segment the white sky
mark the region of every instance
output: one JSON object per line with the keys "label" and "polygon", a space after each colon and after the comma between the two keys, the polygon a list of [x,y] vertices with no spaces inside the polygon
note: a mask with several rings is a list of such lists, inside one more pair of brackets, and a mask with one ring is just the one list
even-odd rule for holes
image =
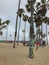
{"label": "white sky", "polygon": [[[0,19],[1,17],[3,22],[4,21],[8,19],[12,22],[10,23],[8,29],[8,39],[14,39],[14,35],[15,27],[16,18],[16,14],[18,6],[18,4],[19,0],[0,0]],[[24,28],[24,22],[22,21],[21,25],[20,36],[21,41],[23,39],[23,35],[22,31]],[[27,23],[26,26],[26,37],[27,41],[28,39],[29,35],[28,37],[29,33],[28,34],[29,30],[29,23]],[[27,1],[28,0],[21,0],[21,6],[19,6],[25,9],[25,5]],[[4,32],[2,38],[0,35],[0,39],[4,39],[3,38],[5,39],[6,31],[4,28]],[[47,16],[49,16],[49,10],[47,13]],[[43,30],[45,31],[45,30],[45,24],[43,28],[44,28]],[[12,37],[9,36],[11,33],[12,35]],[[48,30],[49,32],[49,28],[48,26]],[[36,0],[39,1],[41,0]]]}

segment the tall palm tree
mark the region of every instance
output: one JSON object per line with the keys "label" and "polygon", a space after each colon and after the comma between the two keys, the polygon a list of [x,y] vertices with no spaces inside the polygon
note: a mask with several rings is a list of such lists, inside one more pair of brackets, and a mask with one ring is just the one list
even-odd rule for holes
{"label": "tall palm tree", "polygon": [[27,13],[28,12],[32,13],[31,14],[30,18],[31,17],[30,25],[30,44],[31,46],[29,47],[29,57],[31,58],[32,57],[33,59],[33,52],[31,47],[32,45],[33,46],[34,43],[31,43],[32,41],[33,38],[34,40],[34,35],[33,37],[34,33],[34,24],[33,17],[34,9],[34,5],[36,0],[28,0],[28,4],[26,6]]}
{"label": "tall palm tree", "polygon": [[[20,19],[19,24],[18,31],[18,35],[17,39],[19,42],[19,34],[21,23],[21,18],[24,12],[24,11],[21,7],[18,12],[18,15]],[[17,44],[18,46],[18,41]]]}
{"label": "tall palm tree", "polygon": [[26,6],[26,8],[27,12],[31,13],[31,17],[30,15],[29,19],[31,21],[27,21],[30,23],[30,37],[33,35],[34,31],[34,27],[33,18],[34,10],[34,6],[32,5],[34,5],[36,0],[28,0],[28,2]]}
{"label": "tall palm tree", "polygon": [[12,41],[11,37],[12,39],[12,35],[10,33],[9,37],[10,35],[10,41]]}
{"label": "tall palm tree", "polygon": [[23,14],[23,21],[25,22],[24,27],[24,31],[22,31],[24,34],[24,40],[23,43],[25,47],[25,37],[26,25],[26,21],[28,21],[28,16]]}
{"label": "tall palm tree", "polygon": [[[17,30],[18,18],[18,13],[17,14],[16,21],[15,32],[14,39],[13,48],[15,48],[16,38],[17,34]],[[19,0],[18,6],[18,10],[17,13],[19,11],[21,2],[21,0]]]}
{"label": "tall palm tree", "polygon": [[46,40],[47,42],[46,42],[48,46],[48,41],[47,32],[47,22],[46,25]]}
{"label": "tall palm tree", "polygon": [[6,39],[5,39],[7,42],[8,30],[8,26],[10,22],[11,21],[7,20],[4,22],[7,24],[6,31]]}
{"label": "tall palm tree", "polygon": [[43,40],[42,34],[43,32],[43,24],[41,24],[41,39]]}
{"label": "tall palm tree", "polygon": [[47,25],[49,25],[49,18],[47,16],[46,18],[45,16],[44,21],[46,24],[46,42],[48,45],[48,41],[47,30]]}

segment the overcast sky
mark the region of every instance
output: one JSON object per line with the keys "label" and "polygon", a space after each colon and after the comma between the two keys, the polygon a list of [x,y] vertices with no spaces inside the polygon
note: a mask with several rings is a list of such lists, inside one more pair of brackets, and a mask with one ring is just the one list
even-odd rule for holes
{"label": "overcast sky", "polygon": [[[16,13],[18,8],[18,4],[19,0],[0,0],[0,19],[1,17],[3,22],[4,21],[8,19],[10,20],[10,23],[8,27],[8,35],[8,39],[10,39],[14,40],[14,36],[15,28],[16,17]],[[23,38],[23,34],[22,31],[24,28],[24,23],[25,22],[21,21],[21,25],[20,36],[20,40],[24,39]],[[28,41],[29,35],[29,23],[27,23],[26,26],[26,38]],[[21,6],[20,7],[25,9],[25,5],[27,1],[28,0],[21,0]],[[3,33],[2,38],[0,35],[0,39],[5,39],[6,37],[5,38],[6,33],[6,29],[2,30],[5,32]],[[43,31],[45,31],[46,28],[44,24],[43,29],[44,27]],[[48,10],[46,15],[49,16],[49,12]],[[11,38],[9,35],[12,35]],[[48,30],[49,32],[49,28],[48,26]],[[40,0],[36,0],[38,1]],[[27,13],[26,12],[26,14],[27,14]]]}

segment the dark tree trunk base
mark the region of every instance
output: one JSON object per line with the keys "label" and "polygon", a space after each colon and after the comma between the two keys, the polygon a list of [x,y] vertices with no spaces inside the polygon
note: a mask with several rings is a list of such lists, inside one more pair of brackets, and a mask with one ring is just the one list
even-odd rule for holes
{"label": "dark tree trunk base", "polygon": [[15,44],[13,44],[13,48],[15,48]]}

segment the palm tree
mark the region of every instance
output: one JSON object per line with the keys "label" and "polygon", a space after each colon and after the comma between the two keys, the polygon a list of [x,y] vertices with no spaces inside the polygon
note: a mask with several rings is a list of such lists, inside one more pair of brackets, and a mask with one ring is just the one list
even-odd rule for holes
{"label": "palm tree", "polygon": [[10,35],[10,41],[12,41],[11,37],[12,39],[12,35],[10,33],[9,37]]}
{"label": "palm tree", "polygon": [[4,22],[7,24],[6,31],[6,42],[7,40],[8,30],[8,26],[10,22],[11,21],[7,20]]}
{"label": "palm tree", "polygon": [[[31,47],[34,43],[31,44],[32,40],[33,38],[34,40],[34,35],[33,37],[34,33],[34,24],[33,17],[34,9],[34,5],[36,0],[28,0],[28,7],[26,7],[28,13],[28,10],[31,14],[30,18],[31,16],[30,27],[30,44],[31,46],[29,48],[29,57],[32,58],[33,58],[33,51]],[[29,9],[30,9],[30,10],[29,11]]]}
{"label": "palm tree", "polygon": [[0,19],[0,31],[4,28],[6,27],[5,22],[2,23],[2,19]]}
{"label": "palm tree", "polygon": [[46,40],[47,42],[46,42],[48,46],[48,41],[47,32],[47,22],[46,25]]}
{"label": "palm tree", "polygon": [[[16,38],[17,34],[17,30],[18,18],[18,14],[17,12],[16,23],[15,30],[14,41],[13,48],[15,48]],[[18,6],[18,10],[19,12],[21,0],[19,0]]]}
{"label": "palm tree", "polygon": [[6,28],[8,21],[2,23],[1,18],[0,21],[0,33],[2,36],[2,29],[5,28]]}
{"label": "palm tree", "polygon": [[[19,42],[19,34],[21,23],[21,18],[24,12],[24,11],[21,7],[18,12],[17,12],[20,19],[19,24],[18,31],[18,35],[17,39]],[[18,46],[18,41],[17,44]]]}
{"label": "palm tree", "polygon": [[34,6],[32,5],[34,5],[36,0],[28,0],[28,4],[27,2],[26,7],[27,12],[31,13],[31,16],[27,18],[30,18],[28,20],[30,21],[28,21],[30,24],[30,37],[33,35],[34,31],[34,25],[33,21],[34,23],[33,18],[34,10]]}
{"label": "palm tree", "polygon": [[28,16],[23,14],[23,21],[25,22],[24,27],[24,31],[22,31],[24,34],[24,42],[23,43],[25,47],[25,36],[26,24],[27,19],[28,21]]}
{"label": "palm tree", "polygon": [[47,25],[49,25],[49,18],[47,17],[44,18],[44,23],[46,23],[46,42],[48,45],[48,41],[47,32]]}

